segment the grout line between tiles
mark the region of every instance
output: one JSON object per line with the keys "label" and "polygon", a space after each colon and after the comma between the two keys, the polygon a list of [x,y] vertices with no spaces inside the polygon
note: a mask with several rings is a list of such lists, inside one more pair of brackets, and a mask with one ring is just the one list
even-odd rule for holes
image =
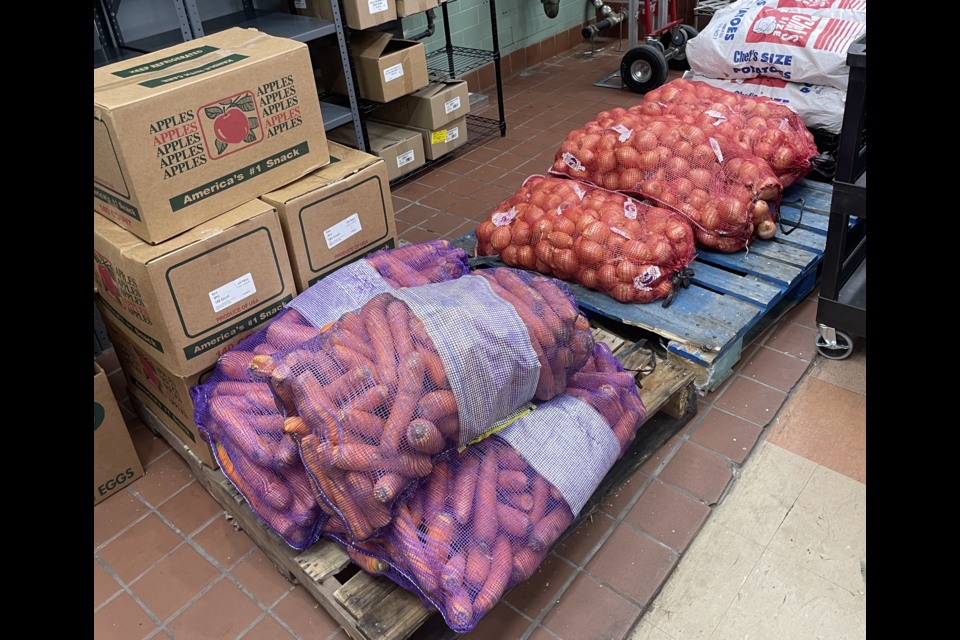
{"label": "grout line between tiles", "polygon": [[262,621],[269,616],[269,612],[262,612],[247,628],[242,631],[236,636],[234,640],[241,640],[245,636]]}

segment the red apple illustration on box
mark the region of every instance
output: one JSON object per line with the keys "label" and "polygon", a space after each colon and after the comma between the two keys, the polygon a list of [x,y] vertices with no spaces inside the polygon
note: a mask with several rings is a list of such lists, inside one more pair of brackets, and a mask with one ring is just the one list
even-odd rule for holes
{"label": "red apple illustration on box", "polygon": [[119,300],[119,293],[113,277],[113,268],[111,263],[102,255],[95,251],[95,260],[97,267],[98,274],[107,292],[116,299]]}
{"label": "red apple illustration on box", "polygon": [[260,142],[263,137],[253,92],[246,91],[202,107],[197,111],[202,112],[201,127],[208,154],[211,159],[218,159]]}
{"label": "red apple illustration on box", "polygon": [[155,386],[160,387],[160,382],[150,363],[145,356],[143,356],[138,350],[136,351],[139,362],[146,376]]}

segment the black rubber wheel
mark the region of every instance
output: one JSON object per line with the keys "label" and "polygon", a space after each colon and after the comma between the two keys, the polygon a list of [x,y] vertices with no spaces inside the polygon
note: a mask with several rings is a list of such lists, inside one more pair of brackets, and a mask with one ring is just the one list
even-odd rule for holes
{"label": "black rubber wheel", "polygon": [[668,71],[667,61],[659,49],[650,45],[641,45],[627,52],[624,56],[621,63],[621,77],[625,85],[633,92],[643,94],[662,86],[666,80]]}
{"label": "black rubber wheel", "polygon": [[[691,25],[682,24],[678,26],[678,38],[673,38],[670,32],[665,33],[661,38],[661,44],[665,47],[674,47],[679,49],[678,54],[668,61],[669,69],[684,71],[691,69],[689,63],[686,57],[685,49],[686,45],[689,40],[698,36],[698,31]],[[679,38],[680,42],[676,42]]]}
{"label": "black rubber wheel", "polygon": [[822,335],[818,333],[815,339],[815,346],[820,355],[828,359],[835,360],[842,360],[848,358],[853,352],[854,346],[854,342],[852,337],[842,331],[836,330],[836,337],[837,345],[833,347],[827,344]]}

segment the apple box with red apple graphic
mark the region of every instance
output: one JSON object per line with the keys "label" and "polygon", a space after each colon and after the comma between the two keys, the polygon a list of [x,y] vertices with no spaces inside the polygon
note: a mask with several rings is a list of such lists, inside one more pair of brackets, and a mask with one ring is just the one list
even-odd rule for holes
{"label": "apple box with red apple graphic", "polygon": [[212,160],[217,160],[260,142],[264,137],[259,114],[256,107],[255,94],[251,91],[245,91],[235,95],[201,107],[196,111],[201,114],[201,128],[208,156]]}

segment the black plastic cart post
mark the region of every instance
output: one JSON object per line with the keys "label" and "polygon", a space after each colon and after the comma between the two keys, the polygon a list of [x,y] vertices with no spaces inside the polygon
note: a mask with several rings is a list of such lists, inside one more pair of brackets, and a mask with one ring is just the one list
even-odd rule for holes
{"label": "black plastic cart post", "polygon": [[[850,77],[839,149],[827,241],[824,257],[821,288],[817,317],[819,332],[815,342],[818,352],[825,357],[833,359],[845,359],[853,352],[853,336],[866,337],[866,34],[851,45],[846,62],[850,68]],[[859,219],[859,223],[851,226],[851,218]]]}

